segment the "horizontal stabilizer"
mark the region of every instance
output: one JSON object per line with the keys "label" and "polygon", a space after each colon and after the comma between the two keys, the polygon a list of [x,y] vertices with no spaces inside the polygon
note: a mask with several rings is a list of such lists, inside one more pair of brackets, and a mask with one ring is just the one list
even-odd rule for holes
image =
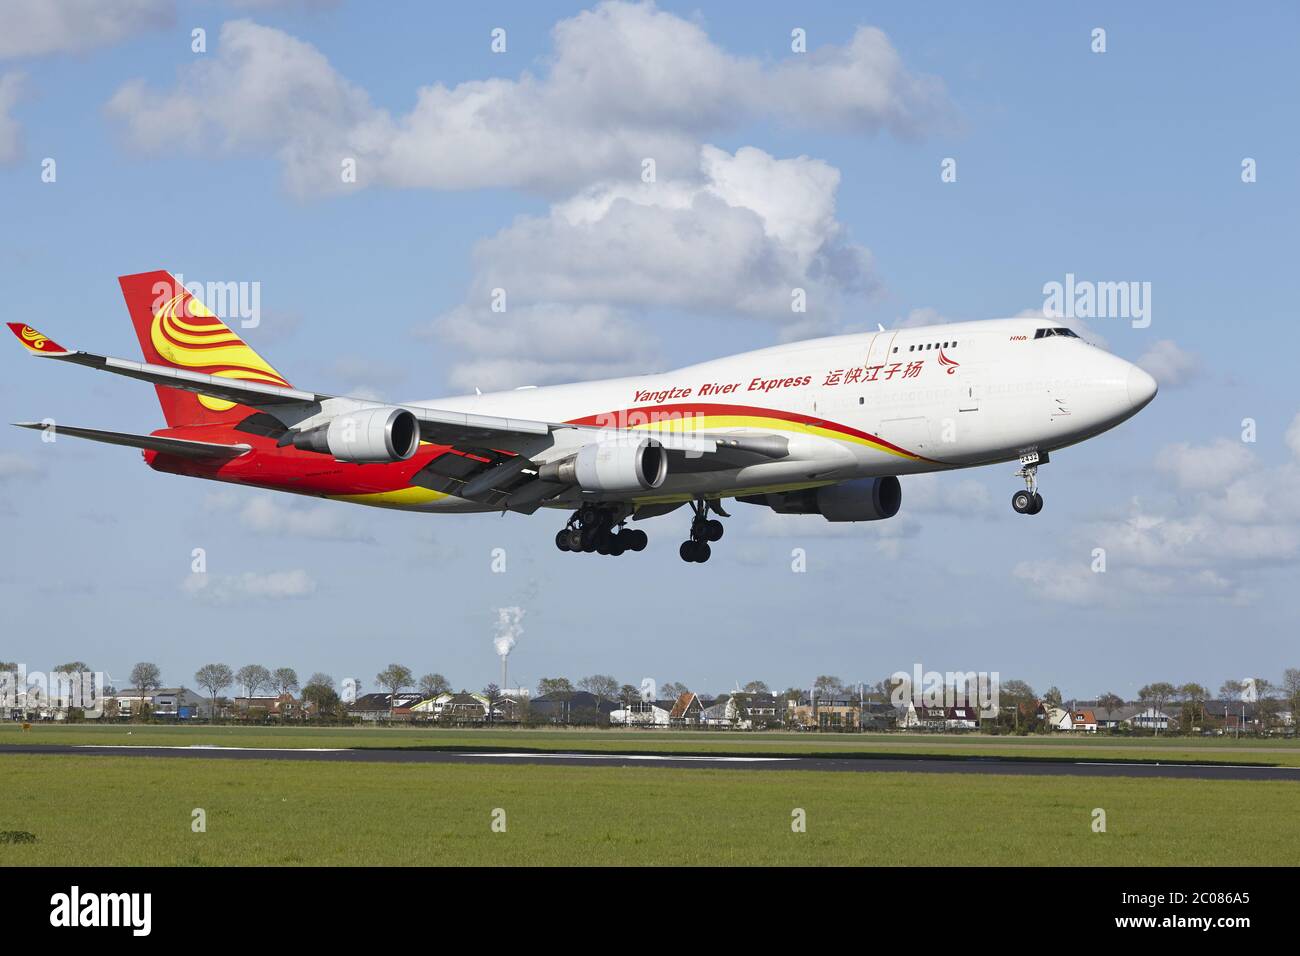
{"label": "horizontal stabilizer", "polygon": [[51,429],[56,437],[62,435],[148,450],[153,450],[165,454],[192,458],[227,459],[238,457],[252,450],[249,444],[224,444],[118,432],[35,422],[18,422],[15,426],[39,430]]}

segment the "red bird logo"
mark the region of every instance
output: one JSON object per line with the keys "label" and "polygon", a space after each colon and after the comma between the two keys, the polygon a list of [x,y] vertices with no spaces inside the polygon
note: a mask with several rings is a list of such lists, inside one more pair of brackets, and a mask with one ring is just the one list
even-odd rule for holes
{"label": "red bird logo", "polygon": [[947,357],[941,348],[939,352],[938,361],[940,365],[946,368],[947,374],[952,375],[959,366],[959,363]]}

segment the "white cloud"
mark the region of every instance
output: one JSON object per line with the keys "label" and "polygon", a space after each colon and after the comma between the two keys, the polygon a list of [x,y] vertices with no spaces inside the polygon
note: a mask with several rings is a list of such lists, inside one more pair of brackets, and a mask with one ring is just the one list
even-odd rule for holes
{"label": "white cloud", "polygon": [[4,29],[0,31],[0,59],[36,56],[55,53],[80,53],[115,43],[134,34],[171,25],[175,18],[175,0],[6,0],[3,11]]}
{"label": "white cloud", "polygon": [[291,496],[280,494],[272,496],[253,496],[223,491],[209,496],[205,504],[210,510],[235,513],[242,527],[257,534],[323,540],[359,542],[370,542],[375,539],[355,521],[355,514],[338,503],[303,506]]}
{"label": "white cloud", "polygon": [[895,323],[897,329],[911,328],[946,324],[950,321],[933,307],[921,307],[910,310],[907,316]]}
{"label": "white cloud", "polygon": [[451,369],[450,382],[455,388],[488,390],[643,373],[657,364],[656,352],[646,331],[623,310],[599,304],[572,306],[554,303],[510,307],[504,314],[462,305],[441,316],[433,326],[422,331],[440,343],[459,347],[469,356]]}
{"label": "white cloud", "polygon": [[[1258,589],[1247,585],[1259,570],[1292,567],[1300,556],[1300,505],[1292,491],[1300,482],[1300,466],[1295,461],[1266,467],[1238,442],[1221,439],[1204,445],[1175,444],[1156,455],[1156,467],[1172,477],[1174,494],[1156,505],[1133,500],[1125,515],[1091,522],[1080,528],[1070,544],[1083,559],[1079,562],[1047,562],[1047,571],[1035,572],[1027,562],[1017,566],[1012,573],[1046,598],[1070,602],[1087,600],[1102,594],[1117,602],[1148,594],[1163,593],[1245,603],[1257,597]],[[1090,563],[1093,548],[1104,548],[1107,570],[1092,580]]]}
{"label": "white cloud", "polygon": [[24,74],[15,71],[0,75],[0,165],[9,165],[17,162],[21,155],[21,129],[17,121],[11,114],[17,103],[24,84]]}
{"label": "white cloud", "polygon": [[202,602],[217,605],[237,604],[249,601],[299,599],[311,596],[317,589],[316,583],[304,569],[274,572],[247,572],[238,575],[190,574],[183,583],[182,589],[187,595]]}
{"label": "white cloud", "polygon": [[1154,377],[1162,388],[1181,386],[1193,380],[1199,373],[1201,369],[1200,361],[1196,355],[1180,347],[1171,340],[1157,340],[1145,351],[1136,363]]}
{"label": "white cloud", "polygon": [[959,478],[953,475],[921,474],[901,478],[902,494],[902,510],[914,513],[945,514],[960,516],[987,517],[992,514],[991,496],[986,486],[972,478]]}
{"label": "white cloud", "polygon": [[1298,413],[1291,422],[1285,434],[1285,440],[1294,457],[1300,461],[1300,413]]}
{"label": "white cloud", "polygon": [[1198,446],[1180,442],[1166,447],[1157,455],[1156,464],[1159,469],[1172,476],[1180,488],[1192,490],[1208,490],[1221,489],[1252,467],[1254,456],[1244,443],[1226,438],[1219,438],[1208,444]]}
{"label": "white cloud", "polygon": [[231,149],[272,149],[279,157],[289,189],[301,194],[344,190],[339,167],[344,156],[358,160],[358,184],[441,189],[516,187],[558,194],[601,179],[638,178],[643,158],[655,158],[661,180],[691,175],[703,137],[755,119],[911,136],[946,121],[950,108],[940,81],[910,74],[882,32],[863,26],[844,47],[828,47],[771,66],[729,54],[712,42],[700,26],[647,4],[609,2],[555,25],[553,51],[544,74],[421,87],[411,111],[397,116],[374,105],[366,93],[339,74],[316,48],[279,30],[240,20],[224,24],[216,51],[186,69],[175,89],[158,93],[137,79],[121,87],[108,103],[108,114],[123,124],[128,141],[140,149],[215,144]]}
{"label": "white cloud", "polygon": [[17,453],[7,452],[0,452],[0,483],[14,479],[19,479],[36,477],[43,474],[44,470],[41,465],[29,456]]}
{"label": "white cloud", "polygon": [[[553,206],[545,216],[524,216],[474,249],[475,271],[466,303],[437,320],[432,333],[471,352],[471,360],[455,369],[452,380],[460,386],[502,387],[644,371],[652,349],[635,320],[635,309],[659,307],[711,314],[738,314],[781,322],[787,338],[830,329],[844,302],[875,287],[870,251],[851,242],[834,214],[839,172],[823,162],[805,157],[778,159],[749,146],[732,154],[708,145],[700,150],[700,180],[649,184],[605,182]],[[804,289],[809,311],[794,314],[791,305],[793,288]],[[494,288],[506,290],[507,312],[489,309]]]}

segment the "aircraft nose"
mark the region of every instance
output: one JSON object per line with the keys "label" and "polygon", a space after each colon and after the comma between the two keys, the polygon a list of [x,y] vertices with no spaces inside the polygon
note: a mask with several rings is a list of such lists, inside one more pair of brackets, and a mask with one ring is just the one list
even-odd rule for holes
{"label": "aircraft nose", "polygon": [[1136,365],[1131,365],[1126,380],[1127,393],[1131,404],[1135,410],[1144,407],[1154,398],[1158,390],[1157,382],[1151,375]]}

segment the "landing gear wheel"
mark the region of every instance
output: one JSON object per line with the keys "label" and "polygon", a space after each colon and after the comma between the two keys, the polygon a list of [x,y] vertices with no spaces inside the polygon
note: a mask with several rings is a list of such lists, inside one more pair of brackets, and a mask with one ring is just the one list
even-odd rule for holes
{"label": "landing gear wheel", "polygon": [[690,563],[695,561],[695,554],[696,542],[688,540],[682,543],[679,548],[679,555],[683,561]]}
{"label": "landing gear wheel", "polygon": [[557,547],[560,551],[567,552],[570,550],[570,533],[568,529],[563,529],[556,534],[555,541]]}
{"label": "landing gear wheel", "polygon": [[620,537],[626,536],[627,540],[627,548],[635,552],[639,552],[645,549],[648,543],[648,536],[646,532],[638,529],[621,532]]}
{"label": "landing gear wheel", "polygon": [[625,533],[619,533],[611,536],[607,552],[610,556],[619,556],[623,554],[627,548],[626,536]]}
{"label": "landing gear wheel", "polygon": [[1033,496],[1028,490],[1022,490],[1014,493],[1012,497],[1012,507],[1015,512],[1022,514],[1029,513],[1029,510],[1033,503]]}
{"label": "landing gear wheel", "polygon": [[705,540],[711,542],[717,542],[722,538],[725,530],[724,525],[719,521],[715,519],[710,519],[705,522],[703,526],[703,531]]}
{"label": "landing gear wheel", "polygon": [[694,547],[694,561],[697,563],[704,563],[708,561],[711,555],[711,546],[706,542],[697,542]]}
{"label": "landing gear wheel", "polygon": [[1032,497],[1032,502],[1026,513],[1032,515],[1038,514],[1043,509],[1043,499],[1040,493],[1035,492]]}

